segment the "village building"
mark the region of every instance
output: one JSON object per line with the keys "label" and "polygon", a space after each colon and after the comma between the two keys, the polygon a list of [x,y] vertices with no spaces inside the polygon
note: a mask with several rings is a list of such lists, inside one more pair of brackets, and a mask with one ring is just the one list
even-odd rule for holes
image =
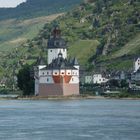
{"label": "village building", "polygon": [[137,72],[138,69],[140,69],[140,57],[136,59],[134,63],[134,72]]}
{"label": "village building", "polygon": [[127,75],[126,72],[122,71],[114,71],[116,72],[112,72],[110,76],[112,80],[113,79],[118,80],[119,81],[127,79]]}
{"label": "village building", "polygon": [[136,59],[134,63],[134,70],[131,74],[131,80],[134,81],[140,81],[140,57]]}
{"label": "village building", "polygon": [[132,81],[140,81],[140,67],[137,71],[132,73],[131,78]]}
{"label": "village building", "polygon": [[92,84],[93,82],[93,76],[89,75],[87,76],[85,76],[85,83],[88,84]]}
{"label": "village building", "polygon": [[104,78],[102,74],[94,74],[93,77],[93,84],[100,84],[105,83],[109,80],[107,79],[105,77]]}
{"label": "village building", "polygon": [[85,78],[85,84],[101,84],[105,83],[110,79],[108,79],[104,76],[103,75],[98,73],[93,73],[95,74],[86,75]]}
{"label": "village building", "polygon": [[51,96],[58,96],[58,95],[62,96],[75,95],[79,95],[79,66],[78,62],[76,58],[70,59],[67,58],[67,46],[66,42],[61,36],[61,30],[57,27],[55,27],[52,33],[52,35],[48,41],[47,50],[48,48],[48,64],[42,63],[39,64],[41,65],[36,66],[34,71],[35,83],[35,93],[36,97],[37,95],[42,97]]}

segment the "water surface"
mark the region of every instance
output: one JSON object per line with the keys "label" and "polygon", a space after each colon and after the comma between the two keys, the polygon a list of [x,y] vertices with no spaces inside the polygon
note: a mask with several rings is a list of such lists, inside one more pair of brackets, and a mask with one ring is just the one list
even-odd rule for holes
{"label": "water surface", "polygon": [[0,140],[140,140],[140,100],[97,100],[73,100],[49,101],[45,100],[41,101],[22,101],[6,100],[0,101]]}

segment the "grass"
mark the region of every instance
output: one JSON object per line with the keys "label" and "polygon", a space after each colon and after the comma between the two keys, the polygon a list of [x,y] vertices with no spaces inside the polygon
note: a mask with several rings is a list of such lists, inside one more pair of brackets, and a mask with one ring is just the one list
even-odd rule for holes
{"label": "grass", "polygon": [[134,36],[136,37],[129,42],[123,47],[117,51],[115,52],[113,53],[115,54],[112,54],[111,58],[115,58],[120,57],[124,55],[133,54],[137,54],[139,50],[140,53],[140,34],[136,35],[138,36]]}
{"label": "grass", "polygon": [[63,15],[61,14],[56,14],[56,15],[40,17],[27,20],[21,20],[11,19],[3,21],[0,21],[0,52],[11,51],[11,49],[13,49],[19,46],[28,39],[32,39],[33,37],[37,36],[38,32],[43,28],[44,24],[53,20],[60,15]]}
{"label": "grass", "polygon": [[115,59],[117,60],[110,62],[112,63],[108,63],[107,67],[108,65],[108,68],[115,70],[128,70],[133,68],[133,61],[131,60],[125,60]]}
{"label": "grass", "polygon": [[80,40],[74,43],[75,44],[70,45],[68,52],[70,56],[75,57],[77,58],[81,65],[86,65],[90,57],[91,57],[95,54],[97,46],[98,46],[99,42],[96,40]]}

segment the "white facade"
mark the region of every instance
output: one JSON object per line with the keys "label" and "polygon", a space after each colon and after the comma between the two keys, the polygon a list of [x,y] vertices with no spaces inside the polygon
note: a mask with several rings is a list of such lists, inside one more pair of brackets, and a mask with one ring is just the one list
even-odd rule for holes
{"label": "white facade", "polygon": [[92,76],[85,76],[85,83],[88,84],[92,84],[93,78]]}
{"label": "white facade", "polygon": [[85,83],[88,84],[100,84],[105,83],[109,80],[107,79],[106,78],[101,75],[103,74],[95,74],[91,76],[85,76]]}
{"label": "white facade", "polygon": [[53,49],[48,49],[48,63],[49,65],[52,61],[54,59],[58,58],[59,53],[61,53],[64,59],[68,58],[67,57],[67,49],[66,48],[62,49],[64,48],[57,48]]}
{"label": "white facade", "polygon": [[93,77],[93,84],[98,84],[105,83],[109,80],[107,79],[100,74],[94,74]]}
{"label": "white facade", "polygon": [[134,72],[136,72],[140,67],[140,58],[139,58],[135,61],[134,66]]}
{"label": "white facade", "polygon": [[36,77],[35,80],[35,95],[39,95],[39,81]]}
{"label": "white facade", "polygon": [[[69,70],[71,69],[67,70],[63,69],[59,70],[41,70],[40,68],[39,72],[35,75],[35,85],[38,85],[39,83],[42,84],[46,84],[44,83],[50,84],[54,84],[53,76],[63,76],[61,77],[68,76],[72,76],[70,82],[72,84],[78,84],[79,82],[79,70]],[[38,86],[34,86],[36,87],[35,89],[35,93],[38,93]]]}

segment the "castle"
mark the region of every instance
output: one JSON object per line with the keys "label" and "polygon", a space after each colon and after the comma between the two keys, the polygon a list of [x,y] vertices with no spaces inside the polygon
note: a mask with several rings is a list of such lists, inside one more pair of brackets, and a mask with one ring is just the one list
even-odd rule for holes
{"label": "castle", "polygon": [[57,27],[55,27],[52,32],[52,35],[48,41],[47,49],[48,53],[48,64],[46,64],[42,62],[37,66],[36,66],[34,70],[35,86],[35,95],[38,96],[44,97],[51,96],[64,96],[75,95],[79,95],[79,65],[76,58],[70,59],[67,58],[67,44],[65,40],[61,37],[61,30]]}

